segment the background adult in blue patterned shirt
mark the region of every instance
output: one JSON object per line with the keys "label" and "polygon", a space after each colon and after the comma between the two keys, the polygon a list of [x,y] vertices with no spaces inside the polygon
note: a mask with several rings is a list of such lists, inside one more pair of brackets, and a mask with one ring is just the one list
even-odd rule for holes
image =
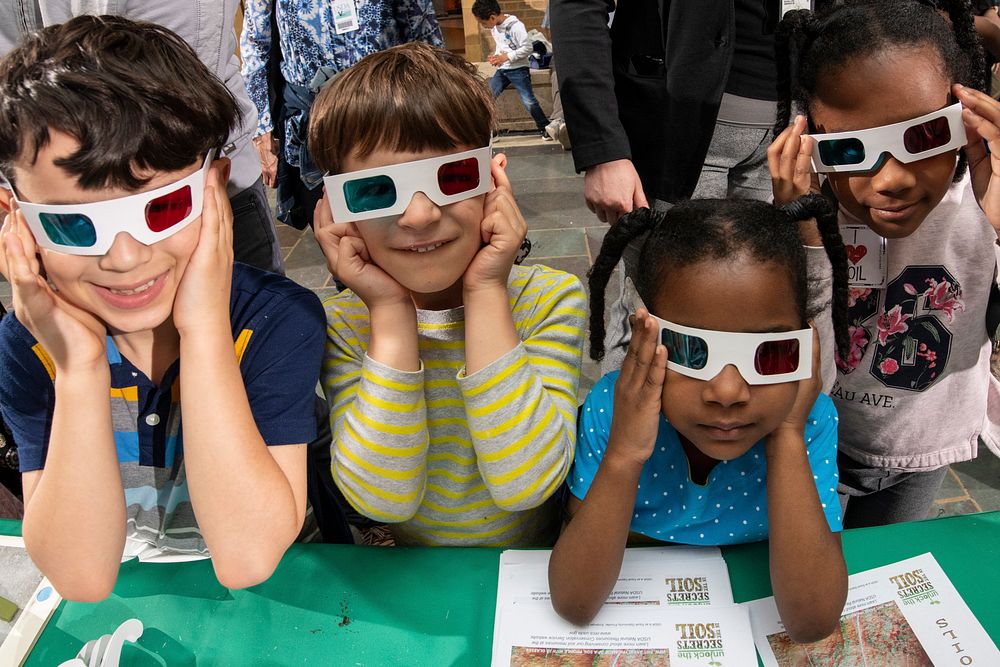
{"label": "background adult in blue patterned shirt", "polygon": [[[243,72],[250,98],[257,107],[259,119],[254,143],[263,158],[265,184],[278,187],[278,218],[301,229],[312,222],[313,210],[322,193],[320,171],[309,156],[306,144],[309,108],[322,83],[372,53],[406,42],[421,41],[442,47],[443,40],[431,0],[355,0],[344,3],[325,0],[248,0],[245,4],[244,26],[241,41]],[[268,68],[273,48],[280,48],[281,92],[268,89]],[[352,15],[335,20],[335,14],[342,3]],[[268,168],[271,153],[279,156],[277,167]],[[279,109],[281,118],[275,118],[271,111]]]}

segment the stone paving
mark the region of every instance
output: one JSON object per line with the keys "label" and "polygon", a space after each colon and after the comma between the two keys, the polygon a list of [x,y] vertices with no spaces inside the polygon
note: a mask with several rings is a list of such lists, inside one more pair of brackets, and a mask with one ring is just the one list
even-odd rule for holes
{"label": "stone paving", "polygon": [[[493,143],[500,149],[507,151],[509,158],[508,172],[517,201],[528,224],[533,247],[528,262],[545,264],[577,275],[586,286],[586,273],[598,251],[606,229],[587,208],[583,198],[583,177],[574,173],[571,155],[554,142],[544,143],[534,137],[502,137]],[[1000,509],[1000,461],[984,448],[976,460],[951,466],[931,513],[934,517]],[[324,298],[333,294],[335,290],[323,256],[310,233],[279,225],[278,235],[286,264],[287,275]],[[597,366],[587,358],[584,365],[580,399],[600,375]],[[0,278],[0,298],[6,307],[10,307],[10,286]]]}

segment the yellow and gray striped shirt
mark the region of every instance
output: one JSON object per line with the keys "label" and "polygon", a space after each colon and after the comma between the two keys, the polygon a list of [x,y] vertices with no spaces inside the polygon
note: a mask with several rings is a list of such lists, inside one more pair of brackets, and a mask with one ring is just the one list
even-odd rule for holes
{"label": "yellow and gray striped shirt", "polygon": [[571,466],[575,443],[577,400],[587,300],[577,277],[542,266],[513,267],[507,286],[519,345],[483,369],[466,376],[464,308],[417,312],[421,371],[403,372],[383,365],[366,356],[370,330],[368,310],[359,297],[349,290],[325,301],[328,323],[327,353],[322,372],[322,383],[331,407],[333,477],[351,505],[371,519],[391,523],[397,543],[470,546],[551,545],[558,531],[558,516],[552,498]]}

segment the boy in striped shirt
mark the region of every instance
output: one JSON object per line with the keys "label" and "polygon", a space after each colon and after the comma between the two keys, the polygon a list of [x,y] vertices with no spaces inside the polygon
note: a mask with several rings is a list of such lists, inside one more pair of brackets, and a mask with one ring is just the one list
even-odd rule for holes
{"label": "boy in striped shirt", "polygon": [[577,277],[541,266],[513,265],[527,230],[504,172],[506,157],[489,153],[494,114],[491,95],[471,64],[443,50],[415,42],[366,57],[323,90],[313,107],[309,143],[317,164],[328,172],[325,197],[317,207],[315,233],[333,274],[349,288],[325,303],[328,321],[327,351],[321,379],[332,410],[332,476],[348,501],[365,516],[390,524],[397,544],[480,545],[552,545],[559,529],[554,496],[572,463],[586,301]]}

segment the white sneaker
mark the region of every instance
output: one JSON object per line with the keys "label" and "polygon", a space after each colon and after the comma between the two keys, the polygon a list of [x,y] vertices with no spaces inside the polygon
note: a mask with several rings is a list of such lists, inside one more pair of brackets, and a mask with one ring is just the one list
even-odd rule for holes
{"label": "white sneaker", "polygon": [[554,140],[558,140],[559,121],[552,121],[545,127],[542,133],[542,138],[547,141]]}
{"label": "white sneaker", "polygon": [[566,151],[571,150],[571,145],[567,127],[565,122],[560,121],[556,133],[556,139]]}

